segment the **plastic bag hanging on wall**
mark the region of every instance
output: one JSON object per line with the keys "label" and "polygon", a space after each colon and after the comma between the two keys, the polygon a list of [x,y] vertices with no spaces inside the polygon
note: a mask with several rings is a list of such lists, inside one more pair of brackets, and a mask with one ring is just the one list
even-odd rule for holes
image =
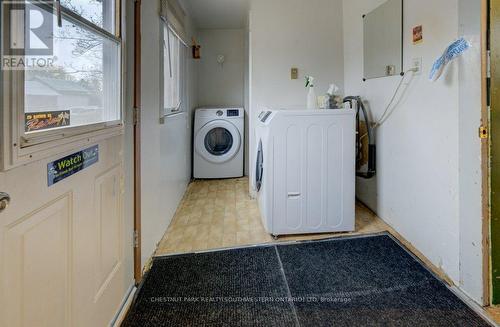
{"label": "plastic bag hanging on wall", "polygon": [[447,65],[452,61],[461,55],[467,50],[471,47],[470,43],[462,37],[453,43],[449,46],[447,48],[441,57],[437,59],[433,66],[429,76],[429,79],[433,81],[437,81],[442,75]]}

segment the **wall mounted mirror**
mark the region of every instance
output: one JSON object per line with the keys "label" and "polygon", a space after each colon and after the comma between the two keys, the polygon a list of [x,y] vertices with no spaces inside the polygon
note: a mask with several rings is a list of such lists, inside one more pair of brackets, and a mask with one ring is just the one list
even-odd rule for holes
{"label": "wall mounted mirror", "polygon": [[387,0],[387,1],[369,13],[363,16],[364,28],[364,79],[370,79],[403,74],[403,0]]}

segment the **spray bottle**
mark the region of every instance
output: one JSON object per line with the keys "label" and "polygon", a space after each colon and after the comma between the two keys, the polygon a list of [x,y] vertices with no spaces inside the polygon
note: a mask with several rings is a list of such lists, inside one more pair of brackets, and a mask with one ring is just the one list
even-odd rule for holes
{"label": "spray bottle", "polygon": [[314,88],[313,80],[314,82],[314,77],[310,76],[306,76],[306,83],[305,87],[309,89],[308,91],[307,98],[307,109],[317,109],[317,100]]}

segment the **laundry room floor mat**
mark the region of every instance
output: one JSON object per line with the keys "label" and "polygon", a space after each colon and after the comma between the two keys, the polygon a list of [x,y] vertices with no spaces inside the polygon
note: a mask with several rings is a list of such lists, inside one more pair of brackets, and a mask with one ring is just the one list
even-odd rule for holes
{"label": "laundry room floor mat", "polygon": [[392,237],[384,234],[371,236],[340,238],[328,240],[266,246],[155,258],[151,270],[147,273],[122,326],[386,326],[491,326],[463,302]]}
{"label": "laundry room floor mat", "polygon": [[364,326],[490,326],[484,321],[411,255],[396,241],[388,235],[373,237],[367,237],[321,242],[313,242],[277,247],[290,291],[293,298],[313,299],[310,301],[298,301],[294,302],[300,326],[325,326],[332,325],[347,326],[351,325]]}
{"label": "laundry room floor mat", "polygon": [[160,258],[155,259],[152,267],[147,275],[134,304],[129,313],[124,326],[244,326],[293,326],[295,323],[292,304],[284,300],[280,302],[269,302],[278,299],[287,299],[288,295],[286,286],[275,249],[271,247],[264,247]]}

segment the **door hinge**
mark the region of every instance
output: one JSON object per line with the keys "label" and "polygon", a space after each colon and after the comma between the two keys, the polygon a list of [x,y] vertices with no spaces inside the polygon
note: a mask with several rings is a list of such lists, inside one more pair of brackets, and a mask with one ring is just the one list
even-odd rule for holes
{"label": "door hinge", "polygon": [[134,248],[138,248],[139,246],[139,234],[137,230],[134,230],[133,235],[133,240]]}
{"label": "door hinge", "polygon": [[486,139],[490,136],[489,135],[487,127],[483,126],[480,126],[479,129],[479,137],[482,139]]}
{"label": "door hinge", "polygon": [[140,121],[140,111],[138,107],[134,107],[136,108],[133,108],[133,123],[134,125],[138,125]]}

